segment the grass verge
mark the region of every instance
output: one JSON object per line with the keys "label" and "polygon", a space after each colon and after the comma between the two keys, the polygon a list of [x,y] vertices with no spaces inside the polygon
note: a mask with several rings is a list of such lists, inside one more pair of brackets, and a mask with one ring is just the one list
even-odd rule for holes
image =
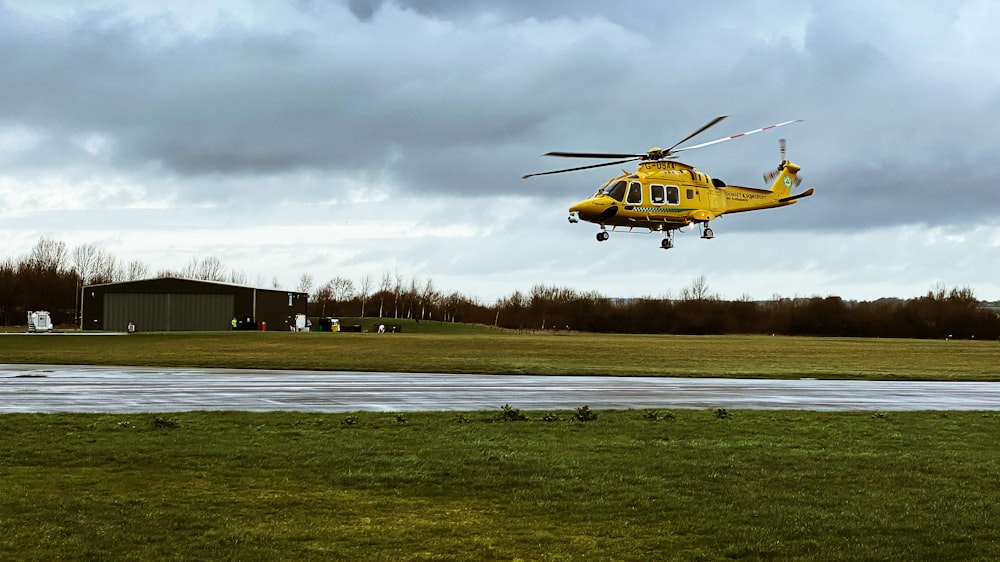
{"label": "grass verge", "polygon": [[1000,414],[969,412],[827,413],[679,410],[672,411],[516,412],[512,406],[495,412],[319,415],[288,413],[193,412],[164,415],[0,415],[0,559],[189,559],[540,560],[994,560],[1000,558],[994,527],[1000,498],[995,440]]}
{"label": "grass verge", "polygon": [[744,336],[695,336],[558,333],[523,334],[479,328],[446,333],[426,322],[419,325],[431,331],[390,334],[354,333],[217,332],[147,333],[113,337],[61,335],[0,335],[0,363],[88,364],[371,371],[520,374],[725,377],[959,380],[1000,380],[1000,347],[996,342],[968,341]]}

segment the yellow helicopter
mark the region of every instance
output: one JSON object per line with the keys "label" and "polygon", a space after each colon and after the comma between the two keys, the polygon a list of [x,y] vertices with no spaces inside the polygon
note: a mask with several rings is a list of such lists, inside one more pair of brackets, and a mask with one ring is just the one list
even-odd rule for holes
{"label": "yellow helicopter", "polygon": [[696,224],[701,225],[701,238],[710,239],[715,236],[708,222],[726,214],[787,206],[813,194],[813,187],[794,195],[790,191],[802,181],[796,176],[801,167],[785,159],[785,140],[780,138],[781,162],[776,169],[764,175],[765,184],[771,182],[770,188],[766,189],[729,185],[717,178],[712,178],[689,165],[674,160],[676,153],[708,146],[799,122],[793,120],[683,148],[678,147],[726,118],[723,114],[665,150],[655,147],[643,154],[563,152],[548,152],[545,156],[600,159],[605,158],[620,159],[615,161],[526,175],[521,179],[641,161],[633,173],[624,171],[601,186],[593,196],[569,207],[569,223],[575,223],[581,220],[598,224],[597,241],[606,241],[610,236],[607,228],[645,228],[652,232],[663,232],[662,249],[672,249],[674,231]]}

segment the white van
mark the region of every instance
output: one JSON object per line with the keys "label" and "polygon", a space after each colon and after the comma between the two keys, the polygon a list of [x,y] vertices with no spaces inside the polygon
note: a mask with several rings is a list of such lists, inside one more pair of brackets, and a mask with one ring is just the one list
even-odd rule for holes
{"label": "white van", "polygon": [[28,332],[51,332],[53,328],[52,324],[51,317],[48,311],[28,311],[27,314],[28,328]]}

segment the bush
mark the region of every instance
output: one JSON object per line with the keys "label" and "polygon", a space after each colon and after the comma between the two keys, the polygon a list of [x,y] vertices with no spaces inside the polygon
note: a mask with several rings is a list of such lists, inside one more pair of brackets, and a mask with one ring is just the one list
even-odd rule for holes
{"label": "bush", "polygon": [[526,420],[526,415],[522,413],[520,409],[512,407],[508,404],[506,404],[501,408],[501,412],[498,416],[498,419],[505,422]]}
{"label": "bush", "polygon": [[155,429],[175,429],[179,426],[177,420],[157,417],[155,419],[153,424]]}
{"label": "bush", "polygon": [[594,421],[598,418],[597,413],[590,410],[588,405],[583,405],[577,409],[574,418],[578,421],[585,422],[590,421]]}

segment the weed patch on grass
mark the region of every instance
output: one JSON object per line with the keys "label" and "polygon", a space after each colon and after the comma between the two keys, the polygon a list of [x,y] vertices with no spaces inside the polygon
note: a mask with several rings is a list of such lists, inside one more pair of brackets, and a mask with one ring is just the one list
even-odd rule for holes
{"label": "weed patch on grass", "polygon": [[574,420],[582,422],[588,422],[597,420],[598,414],[590,409],[588,405],[583,405],[577,409],[574,415]]}
{"label": "weed patch on grass", "polygon": [[496,418],[500,421],[508,422],[521,421],[527,419],[527,417],[520,409],[512,407],[508,403],[501,407],[501,411]]}

